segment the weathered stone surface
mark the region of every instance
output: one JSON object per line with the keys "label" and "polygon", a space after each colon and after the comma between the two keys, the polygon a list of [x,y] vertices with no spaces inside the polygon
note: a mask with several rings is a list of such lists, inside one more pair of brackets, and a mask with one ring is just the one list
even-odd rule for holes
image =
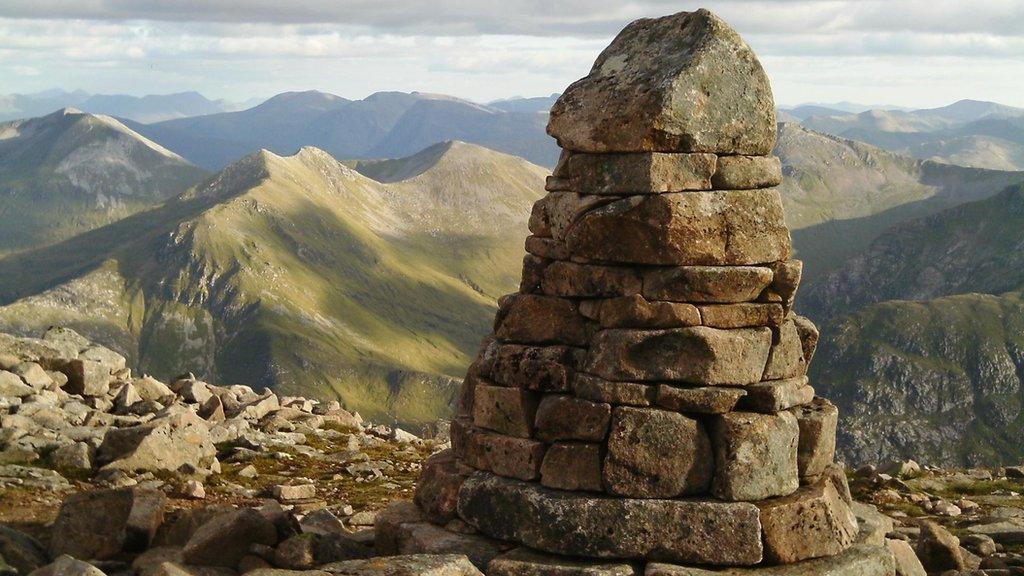
{"label": "weathered stone surface", "polygon": [[28,576],[106,576],[103,571],[86,562],[78,560],[69,555],[59,555],[52,563],[32,571]]}
{"label": "weathered stone surface", "polygon": [[784,566],[776,566],[753,568],[733,568],[722,570],[712,570],[703,568],[679,566],[657,563],[651,563],[646,566],[645,576],[897,576],[892,555],[884,547],[859,544],[836,556],[821,558]]}
{"label": "weathered stone surface", "polygon": [[503,298],[496,320],[496,335],[501,341],[529,344],[555,344],[586,345],[593,330],[590,321],[580,315],[576,304],[566,299],[533,295],[511,295]]}
{"label": "weathered stone surface", "polygon": [[792,409],[799,426],[798,464],[800,477],[813,477],[824,473],[826,469],[834,460],[836,444],[836,432],[838,421],[838,409],[825,398],[815,397],[812,403]]}
{"label": "weathered stone surface", "polygon": [[773,156],[762,156],[725,155],[719,157],[716,171],[712,179],[714,189],[748,189],[767,188],[780,185],[782,181],[782,170],[780,158]]}
{"label": "weathered stone surface", "polygon": [[753,565],[761,560],[762,552],[758,511],[753,504],[709,501],[638,499],[598,496],[583,493],[551,490],[535,485],[478,473],[470,477],[460,490],[459,505],[460,516],[483,533],[550,553],[603,558],[655,559],[676,562],[718,565]]}
{"label": "weathered stone surface", "polygon": [[582,214],[567,231],[565,241],[570,253],[575,256],[601,261],[657,265],[754,265],[788,259],[791,249],[790,235],[785,225],[781,197],[775,188],[745,191],[723,191],[672,193],[626,197]]}
{"label": "weathered stone surface", "polygon": [[793,304],[802,275],[803,265],[802,261],[794,259],[773,263],[772,268],[775,276],[772,283],[761,297],[767,301],[780,302],[788,314]]}
{"label": "weathered stone surface", "polygon": [[415,494],[414,501],[428,519],[440,525],[457,518],[457,509],[458,491],[462,483],[472,470],[458,461],[451,450],[444,450],[433,455],[424,462]]}
{"label": "weathered stone surface", "polygon": [[541,288],[545,294],[557,296],[587,298],[626,296],[640,293],[642,287],[642,282],[638,273],[632,267],[589,265],[560,261],[552,263],[545,268]]}
{"label": "weathered stone surface", "polygon": [[806,374],[807,370],[807,363],[804,358],[803,351],[803,343],[794,321],[790,319],[782,323],[778,328],[776,337],[771,347],[771,351],[764,372],[763,380],[778,380],[792,378]]}
{"label": "weathered stone surface", "polygon": [[529,221],[529,228],[534,236],[562,241],[566,230],[584,213],[589,210],[614,200],[615,198],[596,195],[582,195],[571,192],[552,192],[539,200],[534,204]]}
{"label": "weathered stone surface", "polygon": [[519,291],[521,293],[540,293],[544,277],[544,271],[552,260],[538,256],[528,252],[524,257]]}
{"label": "weathered stone surface", "polygon": [[277,542],[277,530],[272,522],[255,509],[242,508],[217,515],[199,527],[184,546],[183,553],[185,561],[190,564],[228,567],[233,568],[238,566],[239,562],[249,551],[253,545],[274,546]]}
{"label": "weathered stone surface", "polygon": [[[571,255],[562,241],[549,238],[534,236],[529,236],[524,243],[524,249],[530,255],[550,261],[561,261],[569,259]],[[539,283],[537,290],[539,292]]]}
{"label": "weathered stone surface", "polygon": [[797,453],[799,430],[796,418],[788,412],[772,415],[738,412],[714,416],[710,432],[715,455],[716,469],[711,492],[718,498],[734,501],[750,501],[787,495],[795,491],[799,486],[797,462]]}
{"label": "weathered stone surface", "polygon": [[859,502],[847,500],[858,521],[860,527],[857,542],[874,546],[883,547],[885,543],[886,535],[892,532],[894,528],[893,520],[884,514],[878,511],[877,507]]}
{"label": "weathered stone surface", "polygon": [[699,309],[691,304],[662,301],[649,301],[637,293],[636,295],[600,300],[584,301],[580,306],[581,312],[596,320],[605,328],[672,328],[701,325],[701,319]]}
{"label": "weathered stone surface", "polygon": [[601,468],[602,464],[601,447],[598,443],[553,443],[546,451],[541,469],[541,484],[550,488],[570,490],[602,491],[602,477]]}
{"label": "weathered stone surface", "polygon": [[784,314],[782,306],[777,304],[767,303],[735,303],[737,304],[713,305],[707,305],[699,306],[701,317],[701,323],[706,326],[725,329],[766,326],[777,326],[781,324]]}
{"label": "weathered stone surface", "polygon": [[532,435],[534,418],[537,408],[537,397],[535,393],[522,389],[499,386],[477,385],[474,392],[475,396],[473,404],[473,420],[475,426],[492,430],[507,435],[528,438]]}
{"label": "weathered stone surface", "polygon": [[42,544],[33,537],[6,526],[0,526],[0,572],[6,572],[12,568],[16,574],[26,575],[48,563],[48,559],[45,549]]}
{"label": "weathered stone surface", "polygon": [[568,395],[547,395],[542,400],[536,414],[536,436],[544,441],[565,440],[602,441],[607,433],[611,416],[611,406],[606,403],[597,403]]}
{"label": "weathered stone surface", "polygon": [[904,540],[886,539],[886,546],[894,557],[896,573],[897,576],[927,576],[927,573],[910,544]]}
{"label": "weathered stone surface", "polygon": [[744,389],[725,387],[705,387],[687,388],[662,384],[658,386],[657,399],[657,404],[662,407],[673,411],[709,414],[720,414],[732,411],[743,396],[747,393]]}
{"label": "weathered stone surface", "polygon": [[588,561],[544,554],[524,548],[517,548],[493,559],[487,568],[487,576],[635,576],[637,573],[632,565],[622,562]]}
{"label": "weathered stone surface", "polygon": [[717,152],[758,155],[771,153],[776,133],[774,105],[769,81],[752,50],[727,24],[706,9],[654,19],[640,19],[627,26],[599,56],[588,76],[570,85],[551,109],[548,131],[564,149],[591,152],[629,152],[642,151]]}
{"label": "weathered stone surface", "polygon": [[800,339],[805,365],[809,365],[813,358],[820,337],[819,331],[812,321],[807,318],[800,316],[794,316],[793,321],[798,333]]}
{"label": "weathered stone surface", "polygon": [[643,294],[647,299],[683,302],[712,303],[739,303],[754,300],[772,282],[773,274],[770,268],[749,266],[680,266],[647,269],[643,274],[644,285]]}
{"label": "weathered stone surface", "polygon": [[775,380],[757,383],[746,387],[747,394],[740,402],[740,407],[745,410],[771,414],[809,403],[814,399],[814,389],[806,383],[808,379],[804,376],[779,380]]}
{"label": "weathered stone surface", "polygon": [[188,467],[196,469],[209,469],[216,458],[216,450],[206,423],[193,412],[181,409],[138,426],[127,428],[112,428],[106,434],[96,456],[97,463],[107,470],[146,471],[178,471]]}
{"label": "weathered stone surface", "polygon": [[526,480],[533,480],[538,477],[544,453],[544,445],[536,441],[475,430],[470,430],[466,436],[464,458],[466,463],[475,468],[492,472],[499,475]]}
{"label": "weathered stone surface", "polygon": [[616,405],[649,406],[655,403],[657,390],[655,385],[633,382],[622,382],[610,381],[587,374],[579,374],[575,381],[574,389],[576,396],[596,402],[603,402]]}
{"label": "weathered stone surface", "polygon": [[106,394],[109,388],[110,378],[110,370],[108,366],[99,362],[79,359],[72,359],[58,366],[58,370],[67,376],[68,381],[64,388],[67,392],[84,396],[102,396]]}
{"label": "weathered stone surface", "polygon": [[147,548],[163,520],[166,497],[161,491],[127,488],[112,490],[98,490],[73,494],[64,501],[53,526],[50,545],[51,557],[67,554],[77,558],[102,560],[110,558],[124,551],[139,551]]}
{"label": "weathered stone surface", "polygon": [[791,495],[759,503],[764,541],[764,555],[767,562],[779,564],[788,564],[808,559],[834,555],[843,551],[853,543],[858,533],[858,524],[854,514],[829,480],[822,480],[815,484],[801,488]]}
{"label": "weathered stone surface", "polygon": [[961,551],[958,538],[934,522],[925,520],[920,523],[921,532],[916,547],[917,555],[927,572],[942,572],[948,570],[961,570],[967,567]]}
{"label": "weathered stone surface", "polygon": [[702,326],[664,330],[639,330],[613,329],[600,331],[593,340],[587,364],[588,372],[610,380],[629,381],[668,380],[711,385],[750,384],[761,380],[771,341],[771,331],[767,328],[757,328],[722,330]]}
{"label": "weathered stone surface", "polygon": [[33,388],[24,382],[20,377],[13,373],[6,371],[0,371],[0,397],[5,398],[22,398],[30,396],[36,392]]}
{"label": "weathered stone surface", "polygon": [[706,492],[713,473],[711,445],[701,423],[678,413],[650,408],[617,407],[614,411],[603,469],[604,483],[609,492],[624,496],[650,498],[669,498]]}
{"label": "weathered stone surface", "polygon": [[716,172],[717,157],[713,154],[691,154],[683,153],[671,154],[654,152],[646,153],[593,154],[578,153],[570,154],[566,160],[558,165],[553,175],[568,182],[573,191],[583,194],[605,194],[618,195],[706,190],[711,190],[712,175]]}
{"label": "weathered stone surface", "polygon": [[[382,557],[333,563],[317,568],[328,576],[484,576],[481,572],[473,565],[465,555],[457,554],[415,554],[409,555]],[[251,576],[265,576],[254,572]]]}
{"label": "weathered stone surface", "polygon": [[538,347],[509,344],[503,344],[498,348],[491,372],[493,380],[506,386],[542,391],[567,391],[571,389],[572,379],[576,367],[582,364],[585,358],[585,349],[566,346],[550,346]]}
{"label": "weathered stone surface", "polygon": [[479,534],[471,534],[452,531],[436,525],[423,522],[417,522],[401,524],[395,528],[397,549],[391,550],[374,550],[378,554],[414,555],[419,554],[465,554],[470,562],[483,571],[491,560],[510,546]]}
{"label": "weathered stone surface", "polygon": [[401,545],[402,531],[402,526],[408,524],[415,524],[427,522],[423,512],[419,507],[412,502],[405,500],[394,500],[383,510],[375,515],[374,522],[375,537],[374,544],[375,551],[379,554],[386,555],[396,555]]}

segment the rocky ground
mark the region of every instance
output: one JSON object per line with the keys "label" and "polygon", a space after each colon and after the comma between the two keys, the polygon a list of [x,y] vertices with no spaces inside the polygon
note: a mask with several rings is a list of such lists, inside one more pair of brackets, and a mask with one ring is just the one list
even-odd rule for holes
{"label": "rocky ground", "polygon": [[[0,575],[50,575],[227,576],[268,570],[320,570],[319,574],[396,574],[478,575],[487,564],[468,550],[477,567],[455,551],[459,540],[418,542],[420,555],[377,558],[384,550],[374,526],[378,511],[394,500],[409,499],[425,458],[448,447],[444,425],[425,440],[401,430],[372,425],[337,404],[255,391],[245,386],[212,386],[187,375],[167,384],[148,377],[132,377],[124,358],[65,329],[52,329],[36,340],[0,335]],[[905,462],[850,472],[850,486],[857,499],[878,506],[894,523],[883,527],[902,573],[1024,574],[1024,468],[940,470]]]}

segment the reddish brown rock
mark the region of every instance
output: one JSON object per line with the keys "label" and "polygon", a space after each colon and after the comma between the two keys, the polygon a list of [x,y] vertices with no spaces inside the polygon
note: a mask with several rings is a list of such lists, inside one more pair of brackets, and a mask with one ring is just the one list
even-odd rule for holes
{"label": "reddish brown rock", "polygon": [[705,387],[687,388],[662,384],[658,386],[657,403],[660,407],[679,412],[690,412],[708,414],[720,414],[732,411],[740,400],[746,393],[745,389],[724,387]]}
{"label": "reddish brown rock", "polygon": [[784,312],[781,305],[772,303],[737,303],[735,304],[713,305],[705,305],[699,306],[702,324],[706,326],[725,329],[766,326],[779,326],[783,320]]}
{"label": "reddish brown rock", "polygon": [[643,294],[646,299],[700,303],[737,303],[755,300],[772,281],[773,274],[770,268],[745,266],[682,266],[654,268],[644,271],[643,276],[644,283]]}
{"label": "reddish brown rock", "polygon": [[589,561],[561,556],[543,554],[524,548],[519,548],[495,558],[487,567],[488,576],[640,576],[636,568],[627,562],[603,561]]}
{"label": "reddish brown rock", "polygon": [[544,270],[550,264],[551,260],[527,253],[524,257],[520,285],[520,293],[536,293],[540,292],[544,276]]}
{"label": "reddish brown rock", "polygon": [[485,385],[477,385],[475,389],[475,397],[473,405],[473,422],[476,427],[489,429],[503,434],[525,438],[532,436],[534,419],[538,401],[535,393],[517,388]]}
{"label": "reddish brown rock", "polygon": [[574,389],[576,396],[596,402],[603,402],[616,405],[649,406],[655,404],[656,392],[656,386],[648,384],[633,382],[621,382],[609,381],[587,374],[581,374],[576,377]]}
{"label": "reddish brown rock", "polygon": [[566,346],[549,346],[539,347],[510,344],[503,344],[498,349],[492,370],[492,378],[502,385],[541,391],[567,391],[571,389],[572,379],[577,367],[585,361],[585,350]]}
{"label": "reddish brown rock", "polygon": [[600,441],[604,439],[607,433],[611,417],[611,408],[609,404],[594,402],[568,395],[547,395],[542,399],[536,413],[536,436],[544,441],[565,440]]}
{"label": "reddish brown rock", "polygon": [[511,295],[503,298],[496,321],[496,335],[501,341],[528,344],[555,344],[586,345],[593,330],[592,323],[579,314],[578,308],[572,301],[560,298],[531,295]]}
{"label": "reddish brown rock", "polygon": [[617,298],[588,301],[581,303],[580,308],[582,313],[595,320],[604,328],[674,328],[700,325],[701,321],[699,309],[691,304],[661,301],[649,301],[639,294]]}
{"label": "reddish brown rock", "polygon": [[465,463],[477,469],[489,471],[502,476],[532,481],[538,477],[545,449],[544,445],[537,441],[513,437],[476,430],[470,430],[465,436],[465,447],[463,455]]}
{"label": "reddish brown rock", "polygon": [[567,181],[572,190],[582,194],[615,195],[673,192],[711,189],[711,179],[716,170],[717,159],[714,154],[623,153],[619,154],[596,154],[574,153],[556,167],[554,174],[556,178]]}
{"label": "reddish brown rock", "polygon": [[714,417],[710,432],[714,449],[715,473],[711,488],[712,494],[721,499],[732,501],[753,501],[791,494],[799,487],[797,460],[797,453],[799,429],[795,417],[787,412],[771,415],[742,412],[732,412]]}
{"label": "reddish brown rock", "polygon": [[525,240],[524,247],[528,254],[547,260],[560,261],[569,259],[571,255],[563,242],[549,238],[534,236],[530,236]]}
{"label": "reddish brown rock", "polygon": [[591,443],[560,443],[551,444],[545,454],[541,469],[541,484],[547,487],[566,490],[602,491],[601,460],[601,445]]}
{"label": "reddish brown rock", "polygon": [[776,121],[770,83],[752,50],[727,24],[706,9],[654,19],[640,19],[627,26],[599,56],[588,76],[570,85],[551,109],[548,131],[564,149],[591,152],[635,152],[639,151],[706,152],[759,155],[769,154],[775,143]]}
{"label": "reddish brown rock", "polygon": [[602,261],[657,265],[754,265],[788,259],[791,248],[790,234],[785,224],[781,197],[775,188],[744,191],[723,191],[672,193],[626,197],[586,212],[578,217],[565,234],[565,242],[573,256]]}
{"label": "reddish brown rock", "polygon": [[464,481],[473,470],[460,463],[451,450],[444,450],[433,455],[424,462],[414,497],[414,502],[430,521],[442,525],[457,518],[458,491]]}
{"label": "reddish brown rock", "polygon": [[788,564],[814,558],[839,554],[853,543],[858,533],[858,524],[855,515],[830,482],[823,481],[801,488],[791,495],[759,503],[764,541],[765,561],[776,564]]}
{"label": "reddish brown rock", "polygon": [[833,463],[836,445],[836,432],[838,421],[838,409],[829,401],[820,397],[814,399],[812,403],[792,409],[797,420],[800,432],[798,450],[798,464],[800,477],[814,477],[825,473],[827,468]]}
{"label": "reddish brown rock", "polygon": [[586,367],[588,372],[609,380],[628,381],[679,381],[697,384],[718,385],[742,385],[760,381],[771,342],[771,330],[767,328],[754,328],[731,330],[721,330],[702,326],[667,330],[632,330],[620,329],[602,330],[593,339]]}
{"label": "reddish brown rock", "polygon": [[130,488],[109,490],[96,490],[72,494],[65,499],[53,524],[49,550],[51,558],[65,554],[88,560],[106,560],[124,552],[134,552],[146,550],[163,521],[166,497],[161,491]]}
{"label": "reddish brown rock", "polygon": [[552,192],[539,200],[534,204],[529,223],[529,229],[535,236],[554,239],[560,241],[564,239],[565,232],[584,212],[614,200],[613,198],[592,195],[586,196],[570,192]]}
{"label": "reddish brown rock", "polygon": [[604,484],[610,492],[624,496],[648,498],[664,498],[703,493],[707,490],[713,470],[710,442],[700,422],[674,412],[647,408],[617,407],[614,412],[603,469]]}
{"label": "reddish brown rock", "polygon": [[555,296],[588,298],[626,296],[639,293],[642,285],[639,275],[634,269],[628,267],[614,266],[583,265],[570,262],[554,262],[545,268],[541,287],[544,293]]}
{"label": "reddish brown rock", "polygon": [[775,156],[756,156],[726,155],[719,157],[716,171],[712,179],[712,183],[715,189],[753,189],[777,186],[782,182],[781,160]]}

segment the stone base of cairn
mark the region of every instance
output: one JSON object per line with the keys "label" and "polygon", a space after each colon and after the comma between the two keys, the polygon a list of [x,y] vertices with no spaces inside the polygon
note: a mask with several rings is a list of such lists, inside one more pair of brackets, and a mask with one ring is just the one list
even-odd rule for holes
{"label": "stone base of cairn", "polygon": [[842,469],[833,462],[838,409],[815,394],[805,375],[819,336],[812,322],[791,312],[802,264],[791,258],[791,242],[778,189],[782,176],[779,160],[771,155],[776,133],[775,108],[768,79],[750,48],[722,20],[704,10],[629,24],[600,56],[588,76],[570,86],[553,108],[548,129],[565,151],[531,217],[520,291],[501,299],[492,336],[485,341],[466,378],[458,417],[452,424],[452,450],[433,457],[426,466],[414,503],[397,504],[378,520],[378,545],[384,553],[463,552],[489,575],[605,575],[692,576],[709,574],[885,576],[894,574],[893,559],[884,547],[884,524],[876,518],[858,521]]}

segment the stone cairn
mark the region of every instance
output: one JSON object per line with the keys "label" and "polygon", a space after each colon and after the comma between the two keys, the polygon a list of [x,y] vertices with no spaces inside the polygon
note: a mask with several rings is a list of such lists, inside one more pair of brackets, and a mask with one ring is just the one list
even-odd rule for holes
{"label": "stone cairn", "polygon": [[[791,242],[778,189],[782,177],[779,159],[770,155],[776,138],[776,116],[769,80],[751,49],[721,19],[704,10],[633,22],[601,53],[589,75],[571,85],[552,109],[548,129],[564,151],[531,217],[520,291],[501,299],[493,330],[466,376],[458,417],[452,424],[452,450],[430,459],[415,500],[425,518],[442,525],[453,521],[482,535],[544,553],[580,558],[627,560],[626,567],[646,564],[646,574],[708,574],[685,566],[757,566],[755,574],[824,574],[838,565],[861,575],[892,574],[891,560],[882,549],[857,544],[858,528],[843,470],[833,462],[838,411],[829,401],[816,396],[805,375],[819,336],[812,322],[791,312],[802,263],[791,258]],[[533,573],[500,568],[530,551],[492,561],[489,573]],[[790,572],[777,567],[797,563]]]}

